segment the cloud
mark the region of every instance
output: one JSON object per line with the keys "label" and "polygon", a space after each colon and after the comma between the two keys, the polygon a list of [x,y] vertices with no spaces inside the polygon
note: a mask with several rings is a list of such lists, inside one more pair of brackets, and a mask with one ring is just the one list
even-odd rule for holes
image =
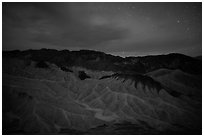
{"label": "cloud", "polygon": [[[126,33],[126,29],[120,29],[105,23],[107,21],[99,16],[91,21],[81,21],[78,17],[78,13],[73,13],[73,11],[65,9],[59,11],[55,10],[52,6],[50,8],[48,5],[44,6],[44,4],[38,6],[38,4],[31,4],[24,6],[20,5],[20,7],[14,4],[14,6],[10,7],[9,11],[9,15],[4,15],[4,47],[7,47],[9,43],[9,45],[18,46],[16,45],[26,47],[26,43],[29,48],[29,42],[42,43],[54,45],[60,47],[60,46],[68,48],[70,47],[77,46],[83,48],[96,46],[107,41],[118,39],[122,39]],[[8,43],[9,39],[13,39],[13,42],[9,42]],[[87,20],[91,16],[86,16]],[[62,14],[62,11],[67,12]],[[74,14],[76,14],[75,17],[74,19]],[[25,43],[22,41],[26,41]]]}
{"label": "cloud", "polygon": [[[187,4],[187,7],[193,7],[185,12],[185,4],[168,4],[164,3],[160,4],[144,3],[3,3],[3,49],[6,50],[15,49],[46,48],[52,47],[58,49],[89,49],[100,50],[106,52],[145,52],[156,52],[181,51],[177,49],[191,49],[185,47],[196,46],[195,50],[201,47],[202,42],[201,38],[202,34],[201,27],[201,21],[200,10],[193,8],[198,5]],[[179,18],[184,21],[180,24],[175,21]],[[187,33],[185,28],[189,28],[190,28]]]}

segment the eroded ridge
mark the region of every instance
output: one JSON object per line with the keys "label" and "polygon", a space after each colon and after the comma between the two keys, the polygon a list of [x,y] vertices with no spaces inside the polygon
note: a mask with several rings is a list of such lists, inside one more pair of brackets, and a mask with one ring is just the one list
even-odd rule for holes
{"label": "eroded ridge", "polygon": [[[22,60],[16,60],[9,59],[3,66],[3,130],[4,134],[20,133],[21,134],[74,134],[78,133],[85,134],[92,133],[92,129],[94,130],[103,128],[111,132],[111,133],[125,121],[133,124],[135,129],[145,131],[150,130],[158,133],[167,131],[179,131],[190,130],[194,131],[200,127],[201,102],[196,101],[180,90],[175,90],[171,86],[164,83],[159,79],[158,75],[151,75],[120,73],[103,72],[102,74],[90,70],[82,69],[86,75],[91,77],[82,80],[79,76],[79,68],[61,68],[53,64],[47,63],[48,67],[35,67],[37,62],[32,62],[28,64]],[[138,128],[135,127],[137,124]]]}

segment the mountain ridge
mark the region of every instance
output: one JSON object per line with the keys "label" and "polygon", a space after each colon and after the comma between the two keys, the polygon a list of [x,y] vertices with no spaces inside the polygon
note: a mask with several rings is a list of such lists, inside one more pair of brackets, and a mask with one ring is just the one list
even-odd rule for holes
{"label": "mountain ridge", "polygon": [[126,57],[124,58],[119,56],[115,56],[110,54],[107,54],[103,52],[91,50],[84,50],[74,51],[64,50],[44,49],[39,50],[29,50],[21,51],[17,50],[11,51],[3,51],[3,57],[15,57],[25,59],[30,59],[34,61],[45,61],[56,64],[57,66],[62,67],[69,66],[67,67],[75,66],[79,66],[84,67],[88,69],[99,70],[110,71],[114,71],[119,72],[117,71],[128,72],[135,72],[143,74],[160,68],[175,69],[179,69],[185,72],[193,74],[201,74],[202,70],[202,62],[192,57],[177,53],[172,53],[164,55],[154,55],[138,57]]}

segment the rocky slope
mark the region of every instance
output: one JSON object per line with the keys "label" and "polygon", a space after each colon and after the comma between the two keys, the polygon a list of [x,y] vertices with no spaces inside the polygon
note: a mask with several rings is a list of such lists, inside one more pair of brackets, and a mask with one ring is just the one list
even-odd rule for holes
{"label": "rocky slope", "polygon": [[[159,61],[153,64],[149,59],[145,59],[139,63],[133,61],[139,58],[131,58],[131,62],[125,62],[126,58],[116,57],[102,53],[91,51],[79,51],[87,53],[84,55],[77,52],[49,50],[44,50],[36,51],[16,51],[3,53],[3,83],[2,81],[3,109],[2,117],[3,123],[3,134],[201,134],[201,122],[202,116],[201,97],[201,79],[198,71],[192,74],[191,66],[183,67],[178,63],[168,64],[165,69],[157,69],[160,68],[165,68],[166,61],[159,66]],[[186,62],[181,63],[200,65],[200,62],[189,57],[184,56]],[[178,58],[174,59],[166,58],[174,61],[183,59]],[[138,71],[142,68],[136,66],[143,66],[144,71]],[[103,65],[111,65],[105,68]],[[198,69],[198,66],[193,69]]]}

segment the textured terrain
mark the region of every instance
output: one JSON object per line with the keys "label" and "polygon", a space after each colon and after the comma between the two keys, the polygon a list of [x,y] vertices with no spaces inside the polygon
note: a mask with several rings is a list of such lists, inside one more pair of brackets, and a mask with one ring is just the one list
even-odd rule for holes
{"label": "textured terrain", "polygon": [[[125,65],[121,68],[109,67],[109,69],[99,70],[100,67],[95,65],[89,66],[90,60],[88,61],[87,67],[80,64],[65,65],[59,62],[55,64],[56,57],[45,54],[51,58],[39,57],[40,60],[35,59],[37,56],[30,54],[8,52],[3,55],[3,94],[3,111],[2,115],[3,125],[3,134],[201,134],[202,116],[202,110],[201,97],[202,93],[201,76],[198,71],[193,73],[191,66],[183,68],[179,65],[163,66],[159,67],[156,63],[150,67],[146,67],[144,72],[133,70],[138,64],[131,61],[124,63],[124,60],[119,62]],[[198,60],[189,59],[191,63],[199,64]],[[124,72],[122,69],[130,66],[132,69]],[[91,59],[94,62],[101,60],[96,58],[95,60]],[[46,56],[43,53],[38,55]],[[200,68],[198,66],[193,69]]]}

